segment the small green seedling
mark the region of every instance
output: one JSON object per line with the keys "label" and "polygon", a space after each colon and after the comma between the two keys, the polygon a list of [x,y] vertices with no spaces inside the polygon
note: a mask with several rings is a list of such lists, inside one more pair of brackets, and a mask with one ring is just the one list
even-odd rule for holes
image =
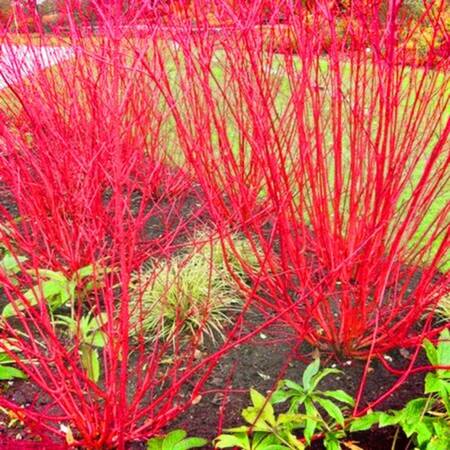
{"label": "small green seedling", "polygon": [[[317,390],[318,385],[322,379],[331,374],[338,373],[337,369],[326,369],[320,370],[320,361],[317,359],[304,370],[302,385],[286,379],[280,382],[276,391],[267,399],[255,390],[250,391],[253,406],[243,410],[242,416],[249,425],[230,429],[216,439],[216,448],[225,448],[236,447],[246,450],[302,450],[310,443],[313,435],[318,432],[324,435],[324,446],[329,450],[340,449],[339,440],[345,436],[344,427],[344,411],[347,405],[354,405],[353,399],[342,390],[326,391]],[[276,415],[272,405],[289,402],[287,412]],[[302,440],[298,438],[300,434],[304,434]]]}
{"label": "small green seedling", "polygon": [[67,327],[70,336],[78,342],[80,357],[82,365],[91,380],[95,382],[99,381],[101,370],[99,354],[97,349],[103,348],[107,342],[107,334],[100,329],[106,324],[108,319],[106,313],[102,313],[94,316],[90,313],[77,320],[67,316],[58,315],[54,323]]}
{"label": "small green seedling", "polygon": [[190,450],[190,449],[202,447],[208,443],[206,439],[195,437],[186,437],[187,433],[183,430],[174,430],[169,433],[163,437],[151,438],[147,443],[147,450]]}
{"label": "small green seedling", "polygon": [[437,346],[426,340],[424,346],[428,359],[433,366],[442,367],[449,367],[439,369],[426,375],[424,393],[429,396],[411,400],[402,410],[383,412],[373,412],[365,416],[353,420],[350,426],[350,431],[355,431],[369,430],[374,424],[380,427],[397,426],[401,428],[407,437],[411,438],[416,450],[446,450],[450,448],[450,404],[449,399],[450,393],[450,332],[447,328],[441,334]]}
{"label": "small green seedling", "polygon": [[244,450],[303,450],[304,446],[302,442],[296,438],[293,432],[304,425],[305,420],[304,416],[291,413],[276,415],[273,407],[269,400],[255,390],[251,388],[250,395],[252,402],[252,406],[245,408],[242,412],[242,416],[248,425],[228,429],[226,434],[222,434],[216,439],[215,444],[216,448],[232,448],[237,447]]}
{"label": "small green seedling", "polygon": [[[335,448],[339,439],[345,436],[338,431],[344,427],[345,420],[344,413],[346,406],[353,406],[354,402],[353,398],[342,390],[322,391],[318,389],[319,383],[329,375],[341,373],[339,370],[327,368],[320,370],[320,360],[316,359],[304,371],[301,384],[288,380],[282,380],[279,384],[278,389],[273,393],[272,402],[274,404],[282,403],[288,401],[290,405],[287,412],[294,413],[303,412],[306,418],[305,428],[303,433],[306,441],[309,444],[313,435],[318,431],[326,435],[324,443],[327,449]],[[321,411],[324,411],[328,417],[324,417]]]}

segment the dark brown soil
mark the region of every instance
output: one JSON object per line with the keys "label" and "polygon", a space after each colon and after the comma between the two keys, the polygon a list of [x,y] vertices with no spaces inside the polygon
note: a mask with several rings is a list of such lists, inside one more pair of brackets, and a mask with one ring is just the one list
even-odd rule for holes
{"label": "dark brown soil", "polygon": [[[220,420],[222,420],[222,429],[245,424],[240,415],[241,410],[250,404],[248,389],[253,388],[264,394],[269,393],[274,387],[279,379],[288,379],[300,382],[304,370],[311,361],[314,353],[307,343],[296,349],[295,340],[287,341],[285,337],[280,341],[279,337],[290,333],[283,325],[278,325],[264,332],[248,344],[242,346],[224,357],[211,377],[205,389],[208,393],[182,417],[173,425],[172,429],[177,427],[185,429],[193,436],[200,436],[212,440],[220,431]],[[330,360],[326,366],[338,368],[342,373],[325,378],[319,386],[323,390],[342,389],[354,396],[357,392],[364,369],[365,361],[343,361],[339,363]],[[364,407],[377,399],[393,385],[398,378],[386,371],[380,362],[374,361],[371,366],[360,406]],[[409,377],[406,382],[380,405],[379,409],[393,409],[402,408],[411,399],[423,394],[423,374],[416,374]],[[349,435],[348,440],[359,442],[359,446],[366,450],[390,450],[396,431],[394,427]],[[388,356],[390,364],[397,368],[405,368],[409,363],[409,353],[403,350],[393,352]],[[401,434],[397,439],[396,450],[404,450],[409,442]],[[315,442],[311,448],[318,449],[324,448],[320,442]],[[425,363],[422,355],[416,365]],[[212,445],[204,448],[212,450]]]}
{"label": "dark brown soil", "polygon": [[[250,342],[225,355],[213,373],[206,386],[199,402],[175,422],[171,428],[183,428],[192,436],[199,436],[212,440],[221,430],[244,423],[240,416],[241,410],[249,404],[249,389],[253,387],[264,394],[273,389],[279,379],[286,378],[299,382],[305,367],[312,361],[312,349],[305,345],[298,349],[295,338],[285,325],[278,324],[266,330]],[[191,233],[200,225],[208,222],[195,188],[175,204],[170,204],[168,200],[161,203],[161,211],[148,222],[144,230],[145,238],[150,239],[158,237],[162,229],[176,229],[183,219],[187,235]],[[0,449],[24,449],[59,450],[62,445],[35,440],[30,432],[19,425],[7,426],[8,418],[0,412]],[[336,361],[328,360],[325,365],[339,368],[343,373],[325,378],[320,386],[323,390],[342,389],[352,395],[356,395],[364,368],[364,361]],[[360,405],[364,407],[381,396],[394,384],[397,378],[386,371],[380,362],[374,361],[371,366]],[[26,380],[0,384],[0,394],[18,404],[24,405],[48,403],[48,399],[40,398],[34,387]],[[402,385],[379,406],[384,409],[404,407],[408,400],[421,395],[423,391],[423,374],[418,374],[409,377]],[[396,430],[392,428],[354,434],[347,438],[366,450],[390,449]],[[387,356],[391,365],[397,368],[405,368],[409,362],[409,352],[398,350]],[[7,193],[3,192],[0,196],[0,203],[13,215],[17,212]],[[404,450],[408,444],[405,436],[399,436],[395,449]],[[181,247],[189,236],[176,236],[173,242]],[[261,319],[257,313],[252,313],[249,323],[258,324]],[[145,443],[130,444],[130,449],[145,449]],[[323,449],[321,442],[314,442],[313,449]],[[206,346],[205,353],[213,351],[213,346]]]}
{"label": "dark brown soil", "polygon": [[[286,378],[300,382],[303,371],[312,358],[312,349],[305,344],[298,348],[293,337],[289,340],[289,332],[284,325],[276,325],[262,332],[250,342],[234,350],[224,357],[215,370],[204,389],[201,400],[174,423],[170,428],[183,428],[192,436],[200,436],[211,440],[223,429],[244,423],[240,416],[241,409],[249,405],[248,391],[252,387],[265,394],[271,390],[280,378]],[[342,373],[325,378],[320,385],[322,390],[343,389],[353,396],[357,391],[364,368],[364,361],[344,361],[337,363],[330,360],[326,366],[341,369]],[[362,401],[361,408],[376,399],[390,388],[397,378],[386,371],[380,362],[374,361],[371,366]],[[60,449],[60,446],[51,447],[41,442],[32,444],[32,437],[28,431],[19,427],[7,428],[0,425],[0,449],[13,448],[21,448]],[[421,395],[423,391],[423,375],[417,374],[409,377],[405,383],[382,403],[381,409],[402,408],[408,400]],[[348,440],[353,441],[366,450],[390,449],[396,432],[395,428],[380,429],[348,436]],[[16,381],[12,383],[3,383],[4,391],[2,395],[22,405],[26,405],[36,400],[36,390],[27,381]],[[392,365],[398,368],[404,368],[409,362],[407,351],[394,351],[388,356]],[[17,436],[29,442],[31,447],[7,446],[5,438],[14,440]],[[405,437],[399,435],[395,449],[400,450],[406,449],[408,443]],[[145,443],[135,443],[130,445],[131,450],[145,449]],[[321,442],[314,442],[312,449],[323,449]],[[258,315],[253,313],[256,322],[260,321]],[[203,449],[211,450],[213,446],[208,446]],[[17,445],[25,444],[22,440]],[[416,364],[425,362],[420,360]],[[46,403],[45,399],[39,401]]]}

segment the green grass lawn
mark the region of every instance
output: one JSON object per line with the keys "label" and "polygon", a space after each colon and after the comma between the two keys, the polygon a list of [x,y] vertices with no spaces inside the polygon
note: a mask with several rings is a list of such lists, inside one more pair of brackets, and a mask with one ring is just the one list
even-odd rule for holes
{"label": "green grass lawn", "polygon": [[[211,67],[210,81],[213,93],[217,94],[223,88],[223,95],[227,96],[231,104],[227,106],[222,102],[217,102],[218,113],[221,118],[225,117],[228,139],[234,151],[238,154],[243,135],[230,111],[227,117],[224,111],[233,107],[231,94],[237,87],[236,74],[230,77],[231,62],[222,50],[215,50]],[[274,125],[281,130],[280,135],[287,132],[286,125],[282,121],[283,114],[291,108],[292,82],[286,72],[286,59],[281,55],[276,55],[259,62],[258,70],[263,70],[275,92],[272,112]],[[174,96],[179,98],[179,106],[187,125],[190,125],[190,106],[183,97],[182,81],[186,82],[185,61],[182,52],[171,43],[160,42],[160,51],[163,56],[164,69],[169,76]],[[450,174],[447,179],[441,180],[440,192],[437,199],[433,201],[423,219],[415,238],[409,244],[413,246],[417,242],[424,239],[424,234],[436,216],[450,201]],[[450,92],[449,78],[446,74],[430,72],[425,78],[425,85],[430,88],[441,94],[434,97],[428,102],[426,114],[431,118]],[[172,164],[186,166],[181,152],[173,118],[167,115],[163,129],[165,150],[169,151]],[[70,80],[58,82],[61,73],[69,74],[73,65],[69,60],[56,67],[49,68],[39,75],[52,78],[54,87],[64,98],[65,90],[70,89]],[[399,199],[399,205],[408,201],[421,176],[429,151],[425,151],[416,165]],[[25,43],[30,42],[36,45],[68,45],[68,42],[53,37],[43,40],[40,36],[25,37],[16,35],[10,38],[15,43]],[[352,78],[352,66],[345,61],[341,66],[343,98],[348,100],[354,89]],[[325,93],[330,92],[330,66],[328,60],[324,57],[318,61],[321,87]],[[14,94],[5,88],[0,94],[0,106],[3,111],[7,110],[11,113],[20,107]],[[408,86],[416,84],[416,77],[424,73],[417,69],[408,69],[403,74],[401,89],[406,91]],[[398,110],[398,115],[409,114],[413,107],[414,96],[410,95],[401,100]],[[429,149],[433,147],[450,115],[450,104],[440,118],[440,129],[436,129],[433,138],[429,144]],[[333,153],[329,152],[326,157],[326,163],[329,168],[329,185],[333,186],[335,161]],[[324,96],[324,100],[321,121],[325,124],[332,108],[331,97]],[[348,149],[343,155],[344,167],[343,172],[344,182],[349,173],[351,158],[356,156]],[[86,52],[95,55],[96,47],[102,45],[102,40],[95,38],[84,43]],[[326,147],[333,148],[333,135],[328,129],[323,137]],[[213,129],[210,138],[212,147],[219,149],[217,132]],[[302,62],[294,56],[291,66],[299,72],[302,67]],[[343,116],[350,118],[352,113],[349,104],[343,104]],[[306,122],[312,122],[312,114],[311,105],[306,105]],[[344,136],[344,145],[349,132],[348,121],[344,120],[343,128]],[[124,46],[124,52],[129,52],[137,40],[127,42]],[[33,75],[29,77],[29,83],[39,83],[39,78]],[[441,267],[446,271],[450,269],[450,260]],[[371,129],[375,132],[378,124],[372,122]],[[153,55],[149,45],[148,56],[150,61]],[[294,157],[297,149],[288,149]],[[262,186],[261,197],[265,197],[265,190]],[[241,62],[241,69],[245,69],[246,62]],[[248,141],[243,147],[250,151]],[[435,241],[434,249],[439,245],[439,240]],[[367,73],[371,74],[372,69],[368,66]],[[160,108],[165,108],[163,99]],[[424,127],[428,123],[424,120]]]}

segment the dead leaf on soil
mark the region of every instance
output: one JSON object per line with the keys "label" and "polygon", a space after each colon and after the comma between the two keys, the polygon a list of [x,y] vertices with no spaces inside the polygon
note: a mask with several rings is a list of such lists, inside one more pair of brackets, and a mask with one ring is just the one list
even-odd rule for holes
{"label": "dead leaf on soil", "polygon": [[75,439],[74,439],[72,431],[70,427],[68,427],[65,438],[66,440],[66,442],[69,446],[75,443]]}
{"label": "dead leaf on soil", "polygon": [[23,425],[24,423],[23,421],[25,417],[24,414],[19,411],[16,412],[12,410],[6,408],[0,407],[0,413],[1,413],[7,416],[9,420],[8,421],[7,426],[8,428],[12,428],[16,425]]}
{"label": "dead leaf on soil", "polygon": [[271,378],[270,375],[267,375],[262,372],[257,372],[257,373],[262,379],[266,381],[270,379]]}
{"label": "dead leaf on soil", "polygon": [[364,450],[363,448],[357,445],[358,441],[343,441],[342,444],[350,450]]}
{"label": "dead leaf on soil", "polygon": [[400,355],[404,358],[406,359],[410,359],[411,358],[411,354],[410,353],[407,349],[401,348],[399,351]]}

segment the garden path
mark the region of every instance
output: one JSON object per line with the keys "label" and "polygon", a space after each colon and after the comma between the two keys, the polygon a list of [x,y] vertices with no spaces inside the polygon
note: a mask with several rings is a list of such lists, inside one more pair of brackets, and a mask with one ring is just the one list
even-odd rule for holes
{"label": "garden path", "polygon": [[39,69],[43,69],[54,65],[73,56],[73,50],[69,48],[57,47],[35,46],[20,45],[0,44],[0,89],[12,84],[29,75]]}

